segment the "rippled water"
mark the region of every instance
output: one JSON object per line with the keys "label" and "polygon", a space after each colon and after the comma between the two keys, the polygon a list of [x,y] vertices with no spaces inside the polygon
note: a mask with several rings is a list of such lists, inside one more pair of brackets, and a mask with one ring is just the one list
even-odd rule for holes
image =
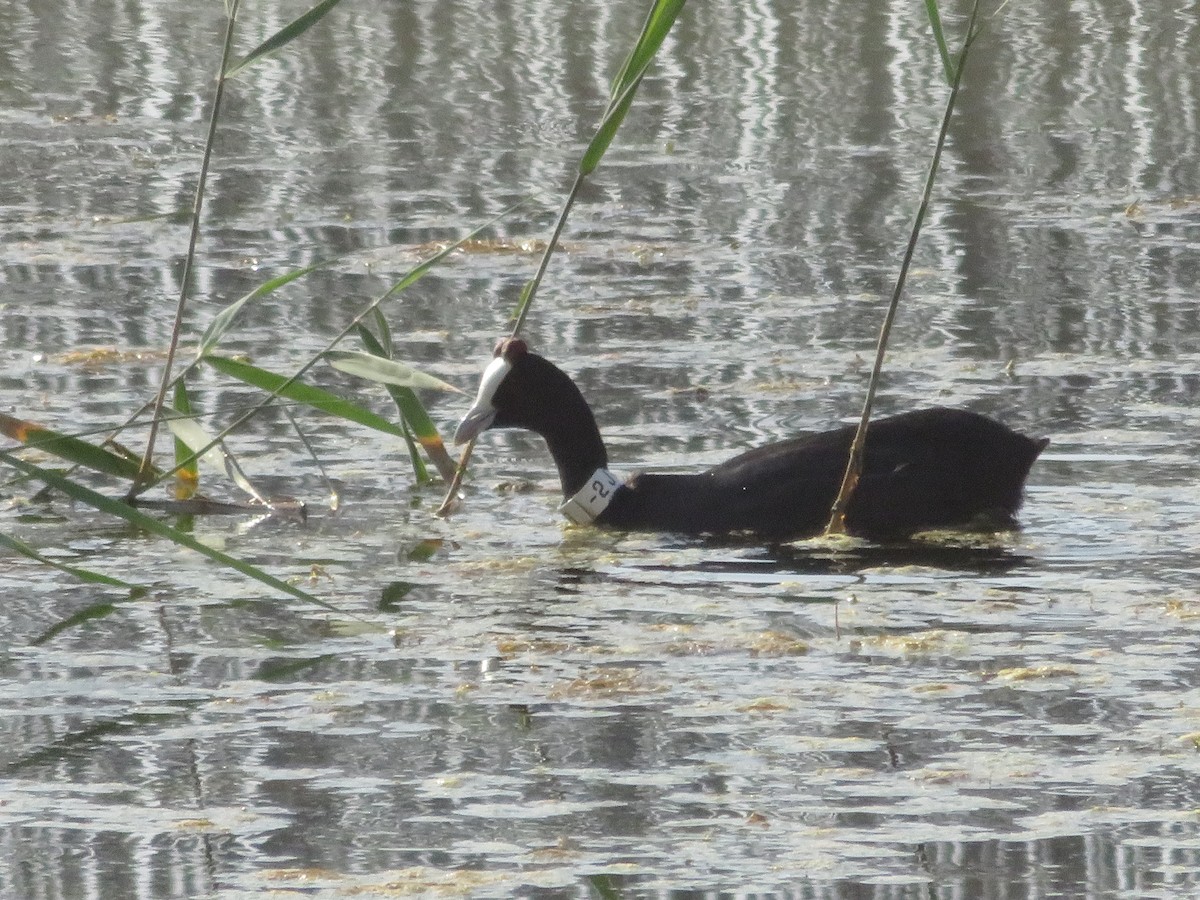
{"label": "rippled water", "polygon": [[[1093,1],[1006,7],[974,50],[932,213],[893,339],[880,406],[887,413],[934,402],[970,406],[1053,442],[1032,473],[1022,532],[1008,537],[894,547],[754,546],[568,529],[557,519],[553,469],[536,437],[494,433],[480,442],[461,514],[436,520],[440,489],[415,489],[400,443],[309,412],[297,414],[344,499],[333,513],[317,470],[283,416],[262,416],[231,444],[250,474],[310,503],[306,525],[211,517],[183,523],[200,539],[303,583],[341,613],[281,600],[193,556],[60,501],[27,503],[29,486],[8,484],[2,529],[58,558],[148,585],[133,602],[7,554],[0,558],[0,895],[16,897],[771,894],[836,898],[1189,898],[1200,894],[1200,107],[1200,17],[1192,4]],[[828,426],[858,412],[874,340],[945,96],[922,4],[689,4],[610,154],[584,194],[526,331],[530,341],[573,373],[594,403],[618,469],[699,467],[783,434]],[[279,371],[295,368],[437,241],[456,237],[530,193],[541,203],[498,224],[501,240],[545,237],[643,4],[425,3],[345,4],[302,41],[232,84],[215,158],[189,334],[260,281],[300,264],[350,254],[252,308],[226,348]],[[110,428],[153,392],[169,330],[211,85],[222,29],[221,4],[33,2],[0,8],[0,377],[8,412],[63,428]],[[438,269],[387,307],[400,356],[470,390],[537,257],[521,252],[469,252]],[[193,384],[200,408],[226,422],[254,393],[203,371]],[[243,12],[245,50],[305,8],[277,1]],[[47,628],[107,600],[114,609],[37,645]],[[389,407],[383,393],[322,371],[318,382]],[[463,398],[429,398],[443,432],[464,411]]]}

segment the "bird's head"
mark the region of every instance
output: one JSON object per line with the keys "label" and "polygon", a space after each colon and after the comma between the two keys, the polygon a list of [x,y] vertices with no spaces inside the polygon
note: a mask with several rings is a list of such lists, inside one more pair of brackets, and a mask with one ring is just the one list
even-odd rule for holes
{"label": "bird's head", "polygon": [[528,391],[524,389],[531,358],[540,359],[529,352],[527,344],[518,337],[502,338],[496,345],[493,359],[484,370],[474,404],[460,422],[454,436],[454,444],[463,444],[475,438],[484,431],[494,427],[530,427],[520,416],[522,405],[528,401]]}

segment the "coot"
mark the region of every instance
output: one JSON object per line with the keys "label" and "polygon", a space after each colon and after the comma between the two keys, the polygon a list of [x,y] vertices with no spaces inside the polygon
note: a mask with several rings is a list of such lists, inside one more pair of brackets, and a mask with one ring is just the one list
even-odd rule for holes
{"label": "coot", "polygon": [[[570,377],[514,337],[498,343],[495,358],[485,370],[474,405],[459,425],[454,440],[460,445],[491,428],[523,428],[543,436],[558,469],[565,500],[560,509],[571,521],[620,529],[705,534],[750,533],[773,541],[816,535],[824,529],[843,474],[855,426],[790,439],[745,452],[705,472],[672,474],[641,473],[624,482],[609,472],[606,449],[591,409]],[[985,416],[961,409],[932,408],[873,420],[867,432],[863,473],[845,518],[849,533],[874,540],[904,538],[918,531],[940,528],[1013,529],[1029,469],[1049,440],[1026,437]]]}

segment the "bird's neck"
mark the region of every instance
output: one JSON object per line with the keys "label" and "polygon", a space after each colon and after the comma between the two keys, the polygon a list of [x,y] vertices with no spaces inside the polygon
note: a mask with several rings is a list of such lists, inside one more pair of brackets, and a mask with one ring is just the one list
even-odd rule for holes
{"label": "bird's neck", "polygon": [[557,372],[562,378],[555,378],[545,404],[534,428],[546,441],[559,473],[564,498],[570,498],[585,485],[597,469],[607,467],[608,458],[604,443],[590,407],[576,386],[565,373]]}

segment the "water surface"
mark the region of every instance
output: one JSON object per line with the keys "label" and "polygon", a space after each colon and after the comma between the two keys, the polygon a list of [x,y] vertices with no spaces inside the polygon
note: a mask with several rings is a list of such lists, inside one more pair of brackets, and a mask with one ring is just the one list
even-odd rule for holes
{"label": "water surface", "polygon": [[[440,488],[415,488],[401,442],[301,410],[300,424],[344,496],[332,512],[320,474],[283,415],[264,414],[230,443],[248,472],[310,503],[307,524],[206,517],[176,525],[325,597],[341,614],[284,601],[191,555],[63,502],[28,504],[29,486],[10,483],[2,529],[61,559],[148,585],[135,602],[5,554],[0,652],[0,894],[13,897],[380,896],[408,892],[480,896],[735,893],[840,898],[1184,898],[1200,894],[1200,311],[1200,16],[1190,4],[1094,1],[1007,7],[976,46],[879,397],[881,413],[940,403],[969,406],[1054,442],[1034,469],[1020,534],[958,546],[769,548],[567,529],[557,517],[552,467],[538,438],[498,433],[480,441],[463,511],[439,521]],[[581,199],[525,334],[576,377],[596,408],[617,469],[699,467],[783,434],[826,427],[857,414],[877,330],[946,95],[921,3],[761,3],[687,6],[613,148]],[[492,236],[513,243],[544,236],[642,14],[642,3],[426,3],[343,5],[300,43],[232,83],[215,155],[188,335],[265,278],[317,260],[346,256],[251,308],[224,348],[280,372],[296,368],[424,254],[532,194],[539,204],[501,220]],[[8,412],[63,428],[109,429],[153,393],[171,321],[221,31],[221,4],[32,2],[0,9],[0,371]],[[470,390],[537,259],[530,252],[462,253],[386,306],[399,356]],[[255,393],[204,370],[193,381],[196,403],[219,424]],[[249,48],[305,7],[272,2],[244,12],[239,46]],[[390,412],[384,392],[321,369],[314,380]],[[36,645],[34,639],[69,616],[107,600],[115,610]],[[467,405],[460,397],[427,398],[445,433]]]}

